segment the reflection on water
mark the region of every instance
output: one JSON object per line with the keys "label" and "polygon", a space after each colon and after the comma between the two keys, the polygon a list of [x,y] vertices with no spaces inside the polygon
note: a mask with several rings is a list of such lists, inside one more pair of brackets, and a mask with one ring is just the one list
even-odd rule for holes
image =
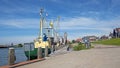
{"label": "reflection on water", "polygon": [[[7,65],[8,63],[8,52],[9,48],[0,48],[0,66]],[[20,62],[25,61],[27,60],[26,56],[25,56],[23,48],[15,48],[16,61],[14,62],[16,63]]]}

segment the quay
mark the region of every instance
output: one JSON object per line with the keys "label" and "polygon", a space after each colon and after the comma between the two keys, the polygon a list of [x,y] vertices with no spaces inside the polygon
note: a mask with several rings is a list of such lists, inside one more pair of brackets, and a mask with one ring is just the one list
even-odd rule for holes
{"label": "quay", "polygon": [[[65,47],[61,49],[50,55],[50,57],[47,57],[43,60],[45,61],[40,61],[27,64],[25,64],[13,67],[11,66],[8,67],[17,68],[35,68],[33,67],[38,68],[120,68],[120,56],[119,51],[120,53],[120,47],[118,46],[110,46],[98,45],[94,45],[96,46],[92,49],[77,51],[71,51],[73,50],[67,51]],[[4,67],[3,67],[1,68],[6,68]]]}
{"label": "quay", "polygon": [[40,58],[40,59],[31,60],[23,62],[17,63],[13,64],[15,65],[11,65],[1,66],[0,68],[14,68],[19,66],[23,66],[24,65],[33,63],[45,60],[44,58]]}
{"label": "quay", "polygon": [[38,68],[120,68],[120,56],[119,51],[120,53],[120,47],[118,46],[109,46],[99,45],[95,45],[95,48],[87,50],[75,51],[67,52],[60,55],[53,56],[48,58],[48,59],[41,62],[37,62],[35,63],[22,66],[16,68],[35,68],[33,67]]}

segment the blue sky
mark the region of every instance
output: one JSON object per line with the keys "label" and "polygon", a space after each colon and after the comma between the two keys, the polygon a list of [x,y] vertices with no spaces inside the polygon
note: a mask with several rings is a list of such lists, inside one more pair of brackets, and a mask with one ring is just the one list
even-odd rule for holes
{"label": "blue sky", "polygon": [[34,39],[38,37],[39,26],[40,16],[39,14],[41,6],[42,7],[44,7],[44,11],[48,13],[48,15],[46,18],[46,19],[49,23],[50,20],[56,20],[57,17],[60,16],[60,35],[63,35],[64,31],[68,33],[68,39],[72,40],[73,39],[89,35],[93,35],[97,36],[108,35],[108,34],[113,31],[111,30],[117,27],[120,27],[120,0],[0,0],[0,44],[1,44],[20,43],[33,41]]}

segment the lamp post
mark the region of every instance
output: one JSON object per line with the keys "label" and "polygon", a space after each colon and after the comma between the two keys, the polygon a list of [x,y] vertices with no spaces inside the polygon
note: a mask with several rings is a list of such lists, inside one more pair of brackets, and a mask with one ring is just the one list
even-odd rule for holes
{"label": "lamp post", "polygon": [[67,43],[67,33],[65,31],[64,36],[64,40],[66,46]]}

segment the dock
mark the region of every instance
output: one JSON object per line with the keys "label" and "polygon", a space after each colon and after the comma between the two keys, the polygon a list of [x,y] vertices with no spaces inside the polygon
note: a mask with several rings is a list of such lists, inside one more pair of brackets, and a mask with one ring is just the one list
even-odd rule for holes
{"label": "dock", "polygon": [[40,58],[42,59],[37,59],[28,61],[17,63],[13,64],[15,65],[11,65],[1,66],[0,68],[13,68],[25,65],[37,62],[45,60],[44,58]]}
{"label": "dock", "polygon": [[[110,46],[106,45],[108,46],[100,45],[95,45],[95,48],[86,50],[76,51],[71,51],[73,50],[67,51],[65,46],[64,48],[63,48],[59,50],[54,53],[52,53],[49,57],[45,57],[43,61],[39,61],[31,63],[28,63],[21,65],[13,67],[14,68],[35,68],[33,67],[38,68],[120,68],[120,56],[119,51],[120,53],[120,47],[118,46]],[[8,66],[11,67],[13,66]]]}
{"label": "dock", "polygon": [[54,56],[49,57],[45,60],[41,62],[37,62],[35,63],[22,66],[16,68],[35,68],[33,67],[38,68],[120,68],[120,56],[119,51],[120,53],[120,47],[113,46],[109,46],[99,45],[97,46],[95,46],[95,48],[87,50],[77,51],[73,51],[67,52],[60,54],[58,54]]}

